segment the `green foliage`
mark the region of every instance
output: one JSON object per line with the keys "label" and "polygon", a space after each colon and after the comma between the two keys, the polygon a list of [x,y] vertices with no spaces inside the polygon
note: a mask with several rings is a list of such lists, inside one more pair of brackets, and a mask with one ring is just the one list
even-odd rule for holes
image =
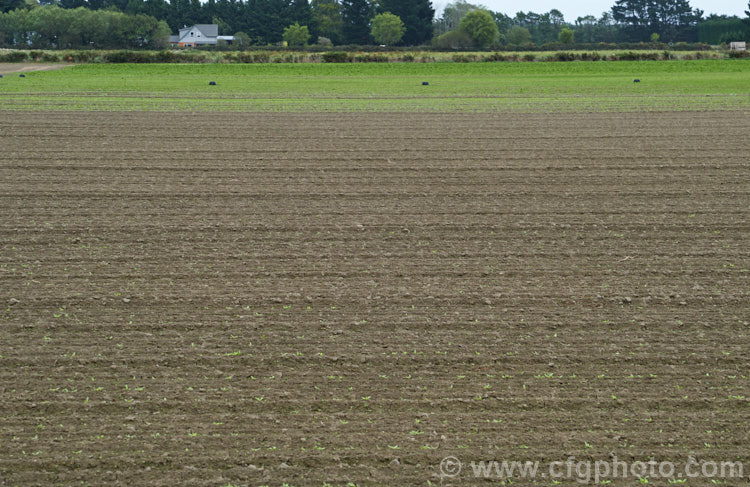
{"label": "green foliage", "polygon": [[[562,28],[566,26],[563,14],[555,8],[548,12],[540,14],[532,12],[519,12],[512,18],[500,13],[495,14],[495,18],[496,22],[500,28],[500,32],[507,38],[508,32],[514,27],[522,27],[527,29],[531,37],[529,41],[539,45],[547,43],[553,43],[558,42],[559,33]],[[589,29],[588,36],[593,37],[595,33],[595,29]]]}
{"label": "green foliage", "polygon": [[491,14],[484,10],[474,10],[465,15],[461,20],[459,26],[459,30],[467,34],[472,40],[475,46],[482,48],[488,47],[497,41],[499,33],[498,28]]}
{"label": "green foliage", "polygon": [[657,43],[658,42],[660,37],[658,33],[652,33],[650,37],[650,41],[653,43]]}
{"label": "green foliage", "polygon": [[171,30],[168,25],[165,21],[162,20],[158,22],[156,27],[151,34],[151,41],[149,47],[156,49],[166,49],[169,45],[169,38],[171,34]]}
{"label": "green foliage", "polygon": [[320,36],[329,39],[332,44],[340,44],[343,40],[343,20],[341,10],[341,5],[335,0],[313,0],[311,5],[313,14],[313,21],[317,27]]}
{"label": "green foliage", "polygon": [[514,26],[509,29],[506,35],[506,39],[509,44],[520,46],[527,44],[531,42],[531,35],[528,29],[524,27],[518,26]]}
{"label": "green foliage", "polygon": [[359,63],[385,63],[389,62],[389,58],[387,55],[377,54],[363,54],[354,56],[353,61]]}
{"label": "green foliage", "polygon": [[750,40],[750,26],[746,25],[744,21],[736,17],[716,16],[712,16],[702,22],[698,26],[698,37],[699,41],[714,45],[729,41],[735,41]]}
{"label": "green foliage", "polygon": [[571,29],[566,27],[561,30],[558,37],[559,42],[563,44],[574,44],[574,33]]}
{"label": "green foliage", "polygon": [[249,46],[251,42],[250,38],[245,32],[239,31],[234,34],[234,45],[241,48],[245,48]]}
{"label": "green foliage", "polygon": [[144,51],[114,51],[105,55],[105,61],[112,63],[144,63],[157,62],[151,53]]}
{"label": "green foliage", "polygon": [[402,38],[406,30],[403,22],[399,17],[388,12],[376,15],[372,22],[372,35],[377,43],[388,45],[397,44]]}
{"label": "green foliage", "polygon": [[114,11],[93,11],[81,7],[74,9],[65,9],[55,6],[46,6],[30,10],[20,9],[0,15],[0,24],[5,35],[13,40],[13,44],[38,48],[76,48],[83,47],[112,48],[164,48],[168,42],[169,28],[166,23],[144,14],[130,15]]}
{"label": "green foliage", "polygon": [[389,12],[399,17],[405,25],[405,32],[402,40],[404,44],[415,46],[429,43],[433,36],[433,23],[435,11],[430,0],[378,0],[377,4],[379,12]]}
{"label": "green foliage", "polygon": [[624,30],[630,41],[646,41],[652,33],[657,33],[662,38],[668,41],[692,41],[697,40],[697,30],[695,26],[702,17],[703,11],[692,9],[688,0],[617,0],[612,9],[612,15],[615,21],[625,26]]}
{"label": "green foliage", "polygon": [[365,45],[371,43],[370,28],[370,21],[373,17],[375,13],[373,7],[368,0],[341,0],[341,12],[343,23],[342,30],[345,43]]}
{"label": "green foliage", "polygon": [[748,38],[747,33],[738,29],[737,31],[730,31],[722,33],[719,39],[719,43],[726,44],[733,42],[743,41]]}
{"label": "green foliage", "polygon": [[8,11],[23,7],[25,4],[24,0],[0,0],[0,12],[8,12]]}
{"label": "green foliage", "polygon": [[306,45],[310,38],[309,30],[307,26],[301,26],[297,23],[284,28],[283,39],[290,46],[297,47],[301,47]]}
{"label": "green foliage", "polygon": [[319,35],[316,45],[322,47],[326,48],[330,48],[333,47],[333,42],[328,38]]}
{"label": "green foliage", "polygon": [[0,53],[0,62],[7,63],[12,63],[26,61],[27,59],[27,53],[23,51],[12,51],[5,53]]}
{"label": "green foliage", "polygon": [[345,63],[350,61],[348,53],[344,52],[327,52],[322,55],[323,61],[327,63]]}
{"label": "green foliage", "polygon": [[[246,48],[250,45],[271,45],[282,41],[285,28],[296,23],[308,27],[311,38],[325,37],[335,44],[373,44],[370,21],[376,13],[390,12],[400,18],[406,29],[400,43],[407,45],[425,44],[432,39],[433,33],[441,34],[458,29],[461,20],[470,12],[484,9],[481,5],[459,0],[446,4],[442,18],[433,23],[434,13],[430,0],[256,0],[249,1],[215,0],[0,0],[0,13],[15,9],[25,12],[36,10],[39,5],[50,5],[73,11],[84,6],[100,17],[77,13],[73,19],[65,14],[55,14],[53,18],[45,14],[21,14],[29,17],[11,16],[0,20],[0,46],[50,48],[83,47],[127,49],[140,48],[160,49],[167,45],[166,34],[183,26],[198,23],[217,23],[221,33],[244,32],[249,35],[235,47]],[[561,30],[566,27],[574,29],[576,42],[584,43],[647,42],[653,33],[658,33],[663,41],[700,41],[715,44],[725,40],[749,37],[750,19],[712,15],[704,20],[702,11],[690,9],[689,0],[618,0],[611,13],[605,12],[599,18],[589,15],[576,19],[575,23],[566,23],[561,12],[555,9],[545,13],[519,11],[513,17],[500,12],[491,13],[503,43],[520,44],[509,32],[515,27],[527,28],[531,37],[528,41],[538,46],[558,42]],[[437,44],[456,44],[456,36],[450,36]],[[32,20],[33,30],[20,26],[27,20]],[[43,20],[41,29],[37,29],[38,20]]]}
{"label": "green foliage", "polygon": [[604,12],[600,18],[590,15],[579,17],[575,20],[575,38],[577,42],[590,43],[599,43],[603,42],[610,43],[618,41],[619,27],[613,23],[611,16],[608,12]]}
{"label": "green foliage", "polygon": [[459,30],[453,30],[433,39],[433,46],[439,49],[469,49],[473,44],[473,39],[466,33]]}
{"label": "green foliage", "polygon": [[469,3],[464,0],[457,0],[446,5],[443,12],[442,22],[438,27],[445,30],[442,33],[458,29],[461,19],[471,11],[484,9],[482,6]]}

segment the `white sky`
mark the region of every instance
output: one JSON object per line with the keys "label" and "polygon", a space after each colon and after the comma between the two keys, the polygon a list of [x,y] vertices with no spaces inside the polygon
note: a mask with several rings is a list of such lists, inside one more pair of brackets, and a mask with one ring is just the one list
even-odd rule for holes
{"label": "white sky", "polygon": [[[544,13],[555,8],[559,10],[564,14],[565,20],[572,23],[578,17],[590,14],[600,18],[602,12],[609,11],[614,4],[616,0],[527,0],[516,2],[512,2],[505,0],[491,0],[477,1],[467,0],[471,3],[484,5],[493,11],[502,12],[513,17],[517,11]],[[706,16],[712,13],[731,15],[737,15],[745,18],[744,10],[748,9],[747,0],[690,0],[690,5],[694,8],[699,8],[704,10]],[[440,16],[445,5],[451,2],[444,0],[433,0],[433,5],[436,11],[436,17]]]}

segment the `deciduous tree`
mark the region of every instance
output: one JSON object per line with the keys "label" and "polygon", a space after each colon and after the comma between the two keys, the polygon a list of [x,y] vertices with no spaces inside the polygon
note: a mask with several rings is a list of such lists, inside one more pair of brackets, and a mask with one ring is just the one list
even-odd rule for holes
{"label": "deciduous tree", "polygon": [[565,27],[566,28],[562,28],[558,36],[559,43],[567,44],[574,44],[574,31],[569,28]]}
{"label": "deciduous tree", "polygon": [[307,26],[302,26],[296,22],[295,23],[285,28],[284,27],[283,39],[289,46],[298,47],[302,47],[306,45],[311,37]]}
{"label": "deciduous tree", "polygon": [[491,14],[485,10],[476,10],[470,12],[463,17],[459,25],[459,29],[469,35],[477,47],[482,48],[488,47],[497,41],[499,33],[498,28]]}
{"label": "deciduous tree", "polygon": [[528,29],[521,26],[515,25],[509,29],[506,35],[506,39],[509,44],[520,46],[527,44],[531,42],[531,35]]}
{"label": "deciduous tree", "polygon": [[392,13],[388,12],[376,15],[372,21],[372,35],[375,41],[380,44],[390,45],[398,43],[402,38],[406,30],[404,24],[400,18]]}

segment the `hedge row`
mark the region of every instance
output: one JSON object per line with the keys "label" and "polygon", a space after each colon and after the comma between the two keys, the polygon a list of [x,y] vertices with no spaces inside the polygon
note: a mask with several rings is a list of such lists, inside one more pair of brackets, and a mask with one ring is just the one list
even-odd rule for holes
{"label": "hedge row", "polygon": [[[478,53],[457,53],[450,57],[435,58],[424,52],[418,54],[406,52],[400,54],[396,52],[384,53],[354,53],[341,51],[325,52],[320,54],[300,52],[231,52],[211,54],[195,51],[85,51],[0,51],[0,62],[28,62],[115,63],[227,63],[238,64],[261,63],[364,63],[419,62],[427,63],[444,61],[463,62],[524,62],[547,61],[625,61],[650,60],[723,58],[726,53],[697,51],[677,54],[672,51],[623,51],[615,53],[560,51],[547,55],[530,52],[525,54],[497,52],[484,54]],[[729,51],[726,55],[731,58],[750,58],[750,52]]]}
{"label": "hedge row", "polygon": [[[491,51],[509,52],[520,51],[538,52],[543,51],[597,51],[630,50],[661,50],[684,51],[707,51],[713,49],[709,44],[701,43],[688,43],[682,42],[673,44],[644,42],[634,43],[587,43],[565,44],[558,42],[553,42],[540,45],[532,44],[517,45],[511,44],[492,46]],[[336,45],[335,51],[353,53],[360,52],[368,53],[401,52],[407,53],[416,51],[425,52],[452,52],[458,49],[445,49],[430,45],[411,47],[393,46],[383,47],[371,45]],[[295,48],[285,48],[277,46],[253,46],[249,48],[253,51],[268,51],[299,50]],[[304,48],[306,52],[323,54],[331,50],[330,46],[316,45],[311,45]],[[205,46],[198,49],[217,52],[237,50],[236,46],[225,45],[223,46]],[[466,51],[477,51],[477,48],[467,48]]]}

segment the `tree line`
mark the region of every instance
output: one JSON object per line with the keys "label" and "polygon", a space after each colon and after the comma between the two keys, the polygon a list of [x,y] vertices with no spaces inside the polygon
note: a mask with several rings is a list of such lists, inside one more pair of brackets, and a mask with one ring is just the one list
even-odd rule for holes
{"label": "tree line", "polygon": [[253,0],[21,0],[0,0],[0,43],[7,46],[70,48],[89,46],[100,48],[164,48],[167,44],[167,35],[186,25],[215,23],[222,35],[236,35],[240,47],[275,44],[285,40],[293,45],[319,42],[338,45],[364,45],[381,44],[410,46],[431,45],[440,48],[467,49],[554,43],[687,42],[719,43],[746,39],[750,30],[748,19],[714,15],[704,18],[704,11],[690,7],[689,0],[617,0],[610,10],[597,17],[590,15],[568,22],[556,8],[545,13],[519,12],[512,16],[461,0],[448,4],[438,19],[430,0]]}

